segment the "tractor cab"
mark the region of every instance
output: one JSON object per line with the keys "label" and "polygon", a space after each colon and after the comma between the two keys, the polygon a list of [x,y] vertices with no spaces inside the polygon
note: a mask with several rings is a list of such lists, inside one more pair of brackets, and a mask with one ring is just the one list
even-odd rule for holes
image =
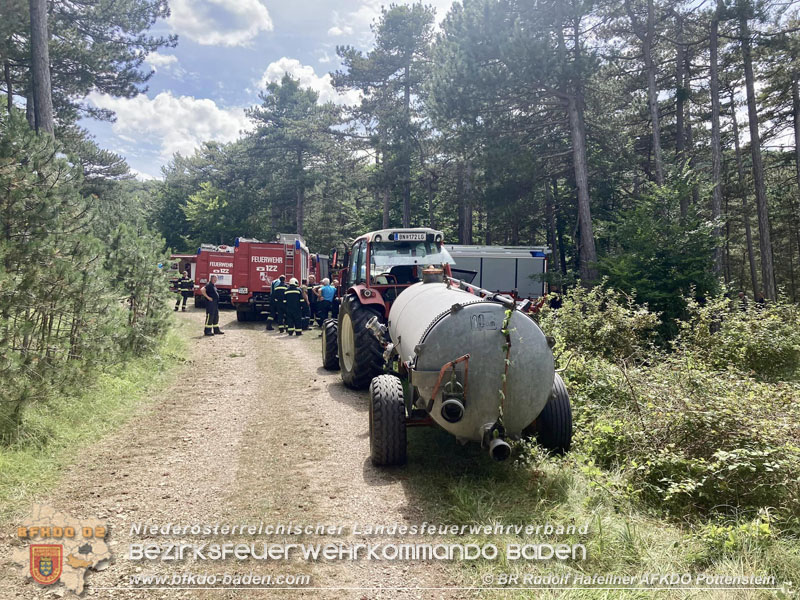
{"label": "tractor cab", "polygon": [[366,233],[355,240],[345,256],[345,267],[340,292],[342,297],[338,317],[325,321],[323,325],[322,350],[323,367],[330,370],[340,369],[344,383],[354,389],[364,389],[373,377],[383,372],[384,352],[382,345],[370,330],[368,323],[386,323],[391,305],[402,291],[423,279],[423,269],[431,267],[440,269],[450,277],[450,265],[455,263],[443,243],[443,232],[428,228],[395,228]]}
{"label": "tractor cab", "polygon": [[443,235],[441,231],[425,228],[412,229],[387,229],[371,232],[361,236],[354,242],[347,255],[347,280],[343,282],[343,289],[357,296],[360,302],[382,308],[383,316],[387,316],[392,303],[402,290],[422,280],[422,269],[431,266],[443,269],[449,275],[450,266],[454,261],[443,244]]}

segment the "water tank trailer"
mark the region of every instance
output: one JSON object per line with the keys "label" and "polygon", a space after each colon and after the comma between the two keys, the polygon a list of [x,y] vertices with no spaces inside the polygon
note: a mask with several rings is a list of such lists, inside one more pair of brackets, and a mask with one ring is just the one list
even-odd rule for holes
{"label": "water tank trailer", "polygon": [[393,302],[386,326],[375,316],[367,325],[382,342],[387,373],[373,378],[370,387],[370,441],[372,462],[377,465],[402,464],[406,459],[406,430],[408,426],[436,424],[455,436],[460,443],[478,442],[499,462],[512,454],[508,440],[535,433],[540,444],[554,452],[563,453],[569,449],[572,435],[572,418],[568,393],[554,366],[551,344],[535,322],[519,308],[512,298],[484,290],[444,275],[441,269],[425,269],[422,281],[409,287]]}

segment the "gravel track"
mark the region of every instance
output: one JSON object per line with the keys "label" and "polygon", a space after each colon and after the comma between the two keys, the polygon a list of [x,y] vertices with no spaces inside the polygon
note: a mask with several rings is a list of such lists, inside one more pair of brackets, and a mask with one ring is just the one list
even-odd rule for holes
{"label": "gravel track", "polygon": [[[191,322],[197,334],[190,339],[191,357],[177,381],[119,430],[82,451],[55,490],[38,500],[81,518],[99,517],[108,521],[114,562],[105,570],[87,574],[87,596],[106,598],[301,598],[466,598],[465,590],[418,589],[454,585],[452,570],[435,563],[396,561],[266,562],[144,563],[140,566],[124,557],[130,542],[148,542],[131,534],[130,523],[321,523],[351,526],[354,521],[373,524],[422,523],[426,516],[403,483],[403,469],[376,470],[369,461],[368,400],[366,392],[353,392],[342,385],[338,374],[322,370],[318,330],[309,331],[300,339],[264,330],[263,323],[238,323],[232,310],[220,314],[224,336],[202,337],[203,312],[195,310],[176,315]],[[131,574],[205,571],[212,573],[310,574],[313,590],[124,590]],[[59,594],[59,586],[49,589],[24,581],[9,566],[10,544],[0,546],[0,598],[51,598]],[[151,538],[155,541],[214,542],[334,542],[355,543],[435,541],[431,538],[305,537]],[[13,524],[5,524],[5,540],[13,540]]]}

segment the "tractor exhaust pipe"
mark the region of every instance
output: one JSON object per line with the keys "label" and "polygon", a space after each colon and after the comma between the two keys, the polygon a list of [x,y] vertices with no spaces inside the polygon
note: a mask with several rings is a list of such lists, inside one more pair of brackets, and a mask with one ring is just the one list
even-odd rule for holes
{"label": "tractor exhaust pipe", "polygon": [[491,458],[499,462],[506,460],[511,454],[511,449],[510,445],[500,438],[495,438],[490,441],[488,449]]}

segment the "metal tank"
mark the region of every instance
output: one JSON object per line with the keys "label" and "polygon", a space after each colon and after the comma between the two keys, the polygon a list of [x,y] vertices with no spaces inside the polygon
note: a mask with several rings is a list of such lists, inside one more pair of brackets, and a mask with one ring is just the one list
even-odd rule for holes
{"label": "metal tank", "polygon": [[[389,313],[388,328],[395,351],[402,362],[410,367],[410,382],[415,390],[414,408],[426,410],[435,422],[463,442],[478,441],[487,446],[493,457],[501,461],[511,451],[502,438],[517,436],[534,421],[548,402],[554,382],[554,359],[546,337],[532,319],[515,309],[512,299],[495,297],[482,298],[462,289],[437,281],[416,283],[398,296]],[[506,352],[506,338],[502,331],[503,322],[508,308],[512,310],[509,323],[510,351]],[[496,431],[496,423],[502,423],[502,431]],[[504,400],[499,392],[504,389]]]}

